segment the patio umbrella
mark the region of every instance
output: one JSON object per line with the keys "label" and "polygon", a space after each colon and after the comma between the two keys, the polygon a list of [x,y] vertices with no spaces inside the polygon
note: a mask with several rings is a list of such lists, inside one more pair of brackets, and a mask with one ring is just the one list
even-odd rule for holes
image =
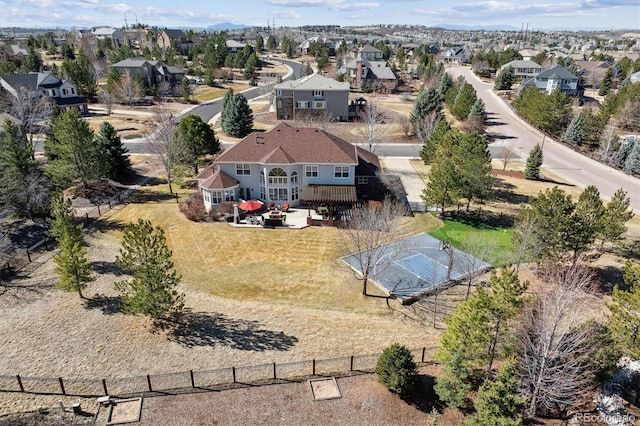
{"label": "patio umbrella", "polygon": [[238,206],[241,209],[248,212],[259,210],[263,208],[263,203],[257,200],[248,200],[240,203]]}

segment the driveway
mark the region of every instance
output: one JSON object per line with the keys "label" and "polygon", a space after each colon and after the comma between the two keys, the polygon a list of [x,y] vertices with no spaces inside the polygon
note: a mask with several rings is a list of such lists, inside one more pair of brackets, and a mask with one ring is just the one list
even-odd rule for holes
{"label": "driveway", "polygon": [[625,174],[618,170],[608,167],[578,153],[548,137],[544,138],[544,144],[542,134],[517,116],[506,103],[493,92],[493,84],[483,82],[474,74],[470,68],[460,66],[447,69],[453,78],[463,75],[469,83],[473,85],[479,97],[484,101],[492,123],[486,130],[499,141],[493,144],[506,146],[519,156],[526,159],[530,150],[537,144],[542,144],[544,160],[543,167],[570,183],[582,188],[594,184],[599,190],[602,198],[609,200],[618,188],[623,188],[630,199],[630,206],[636,213],[640,211],[640,180]]}
{"label": "driveway", "polygon": [[409,160],[416,157],[381,157],[383,167],[387,173],[399,176],[407,195],[407,199],[413,211],[425,211],[425,204],[421,197],[422,192],[425,188],[425,184],[421,178],[416,172]]}

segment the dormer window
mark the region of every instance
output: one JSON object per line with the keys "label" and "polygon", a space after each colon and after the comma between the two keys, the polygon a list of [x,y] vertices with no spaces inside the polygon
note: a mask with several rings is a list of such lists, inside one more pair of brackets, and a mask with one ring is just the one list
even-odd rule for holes
{"label": "dormer window", "polygon": [[313,96],[316,97],[323,97],[324,95],[323,91],[321,90],[314,90],[313,92]]}

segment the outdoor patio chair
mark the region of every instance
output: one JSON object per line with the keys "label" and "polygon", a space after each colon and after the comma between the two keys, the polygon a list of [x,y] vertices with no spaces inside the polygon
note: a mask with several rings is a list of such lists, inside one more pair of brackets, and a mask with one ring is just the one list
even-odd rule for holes
{"label": "outdoor patio chair", "polygon": [[270,202],[268,206],[269,210],[275,210],[275,204],[274,202]]}
{"label": "outdoor patio chair", "polygon": [[284,203],[282,206],[281,211],[284,212],[288,212],[289,210],[289,205],[288,203]]}

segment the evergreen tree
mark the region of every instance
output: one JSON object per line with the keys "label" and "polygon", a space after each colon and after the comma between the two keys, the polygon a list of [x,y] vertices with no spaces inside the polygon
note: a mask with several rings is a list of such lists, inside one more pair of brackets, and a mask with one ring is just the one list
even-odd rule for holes
{"label": "evergreen tree", "polygon": [[116,95],[118,86],[121,80],[121,76],[119,72],[118,72],[116,68],[110,68],[110,69],[107,75],[106,88],[107,92],[113,95]]}
{"label": "evergreen tree", "polygon": [[112,179],[123,176],[129,171],[130,165],[130,161],[127,148],[125,147],[117,133],[117,130],[108,122],[103,122],[95,139],[100,151],[104,153],[105,162],[104,166],[105,170],[105,175]]}
{"label": "evergreen tree", "polygon": [[598,93],[599,96],[604,96],[608,95],[612,88],[613,80],[613,67],[609,67],[606,72],[601,83]]}
{"label": "evergreen tree", "polygon": [[222,109],[221,116],[221,125],[224,130],[225,122],[227,121],[227,117],[232,107],[232,103],[234,92],[232,88],[228,88],[223,99]]}
{"label": "evergreen tree", "polygon": [[88,58],[84,53],[81,52],[75,60],[71,59],[64,61],[62,65],[62,72],[77,86],[79,94],[93,100],[97,96],[98,86],[97,82],[93,73],[91,65]]}
{"label": "evergreen tree", "polygon": [[181,83],[181,94],[185,102],[190,102],[191,96],[192,93],[190,84],[188,79],[183,79]]}
{"label": "evergreen tree", "polygon": [[87,251],[83,244],[82,238],[76,238],[72,234],[66,233],[59,242],[59,252],[53,257],[56,264],[55,270],[58,274],[59,278],[58,287],[65,291],[77,291],[80,297],[84,298],[82,291],[86,287],[88,282],[96,280],[87,256]]}
{"label": "evergreen tree", "polygon": [[574,220],[573,232],[568,242],[574,253],[574,260],[577,260],[577,256],[591,246],[595,240],[602,232],[604,228],[605,215],[605,210],[597,187],[590,185],[580,194],[573,216]]}
{"label": "evergreen tree", "polygon": [[159,227],[153,227],[150,221],[139,219],[137,223],[127,223],[124,228],[122,246],[120,253],[116,258],[116,265],[126,273],[132,275],[132,280],[115,282],[115,288],[120,292],[125,311],[129,313],[146,315],[154,319],[165,319],[168,315],[180,312],[183,307],[184,295],[176,289],[181,278],[173,269],[172,254],[167,246],[164,231]]}
{"label": "evergreen tree", "polygon": [[253,116],[252,111],[248,105],[247,99],[241,94],[234,94],[229,103],[226,116],[222,124],[222,128],[227,135],[234,137],[243,137],[249,133],[250,133],[253,127]]}
{"label": "evergreen tree", "polygon": [[543,152],[539,144],[538,143],[530,152],[527,158],[524,175],[526,179],[535,180],[540,179],[540,168],[543,163]]}
{"label": "evergreen tree", "polygon": [[515,76],[513,68],[510,65],[500,72],[496,78],[494,85],[495,90],[510,90],[512,85],[515,81]]}
{"label": "evergreen tree", "polygon": [[22,68],[24,73],[36,72],[40,72],[42,68],[43,63],[42,59],[40,55],[32,45],[28,49],[27,55],[25,59],[22,64]]}
{"label": "evergreen tree", "polygon": [[465,82],[462,87],[455,99],[453,105],[451,109],[452,114],[459,120],[466,119],[469,115],[471,108],[475,102],[477,98],[476,92],[472,85]]}
{"label": "evergreen tree", "polygon": [[462,135],[458,130],[453,130],[446,133],[436,150],[433,163],[429,175],[429,180],[423,192],[422,197],[428,206],[440,206],[442,216],[447,207],[457,202],[459,198],[461,185],[461,178],[458,167],[460,159],[455,156],[456,151],[455,148],[459,143]]}
{"label": "evergreen tree", "polygon": [[469,211],[471,201],[475,199],[483,201],[490,197],[495,179],[492,177],[491,157],[488,148],[488,142],[483,136],[476,132],[462,136],[460,142],[455,148],[455,156],[458,160],[459,164],[458,170],[460,185],[460,195],[467,200],[466,210]]}
{"label": "evergreen tree", "polygon": [[422,90],[418,96],[414,105],[413,109],[410,114],[410,122],[415,126],[417,122],[423,119],[428,114],[434,111],[439,115],[441,113],[442,103],[435,89],[431,88],[427,88]]}
{"label": "evergreen tree", "polygon": [[440,400],[446,404],[449,408],[454,410],[459,408],[465,403],[467,395],[471,391],[471,386],[469,382],[470,373],[463,355],[461,351],[455,351],[443,366],[444,374],[436,379],[434,389]]}
{"label": "evergreen tree", "polygon": [[65,199],[62,193],[58,191],[53,194],[51,198],[51,216],[49,220],[50,229],[47,233],[51,236],[60,244],[63,238],[70,237],[74,240],[80,240],[82,237],[82,224],[76,222],[74,209],[72,207],[72,203],[70,199]]}
{"label": "evergreen tree", "polygon": [[266,46],[267,50],[271,51],[275,48],[276,44],[276,41],[273,35],[269,35],[266,42]]}
{"label": "evergreen tree", "polygon": [[612,334],[616,339],[624,354],[634,359],[640,358],[640,317],[637,312],[640,312],[640,262],[629,259],[626,263],[624,269],[624,281],[629,290],[625,290],[616,285],[613,292],[612,299],[613,303],[609,305],[610,313],[610,327]]}
{"label": "evergreen tree", "polygon": [[630,220],[635,214],[629,209],[630,199],[625,191],[620,188],[615,192],[610,201],[606,206],[603,216],[603,225],[600,237],[602,241],[602,245],[607,241],[614,243],[620,240],[623,234],[627,231],[626,222]]}
{"label": "evergreen tree", "polygon": [[478,98],[474,103],[471,108],[467,119],[472,119],[476,117],[484,124],[486,123],[487,119],[486,107],[482,99]]}
{"label": "evergreen tree", "polygon": [[570,123],[565,132],[563,138],[565,141],[578,146],[582,145],[583,141],[585,137],[585,121],[582,112],[579,112]]}
{"label": "evergreen tree", "polygon": [[635,140],[624,163],[624,172],[634,175],[640,175],[640,140]]}
{"label": "evergreen tree", "polygon": [[445,120],[439,121],[434,130],[430,133],[429,137],[425,142],[420,152],[420,156],[424,163],[428,165],[432,163],[435,157],[437,149],[441,142],[445,136],[451,129],[449,123]]}
{"label": "evergreen tree", "polygon": [[516,375],[515,363],[512,361],[506,361],[498,372],[495,381],[485,380],[476,395],[474,406],[476,411],[474,415],[468,418],[463,422],[463,426],[518,426],[522,424],[522,420],[519,417],[519,411],[524,402],[523,398],[518,396],[519,384]]}
{"label": "evergreen tree", "polygon": [[180,152],[182,153],[181,161],[191,165],[194,170],[194,174],[198,175],[198,163],[201,156],[209,154],[214,154],[218,152],[220,148],[219,142],[215,134],[214,130],[197,115],[193,114],[189,114],[180,120],[176,133],[181,146]]}
{"label": "evergreen tree", "polygon": [[385,349],[379,358],[375,369],[379,382],[388,388],[392,392],[404,397],[410,394],[414,388],[417,374],[417,368],[410,350],[406,347],[395,343]]}
{"label": "evergreen tree", "polygon": [[437,91],[439,97],[442,102],[445,100],[445,96],[448,91],[453,85],[453,81],[450,75],[446,72],[442,72],[438,80]]}

